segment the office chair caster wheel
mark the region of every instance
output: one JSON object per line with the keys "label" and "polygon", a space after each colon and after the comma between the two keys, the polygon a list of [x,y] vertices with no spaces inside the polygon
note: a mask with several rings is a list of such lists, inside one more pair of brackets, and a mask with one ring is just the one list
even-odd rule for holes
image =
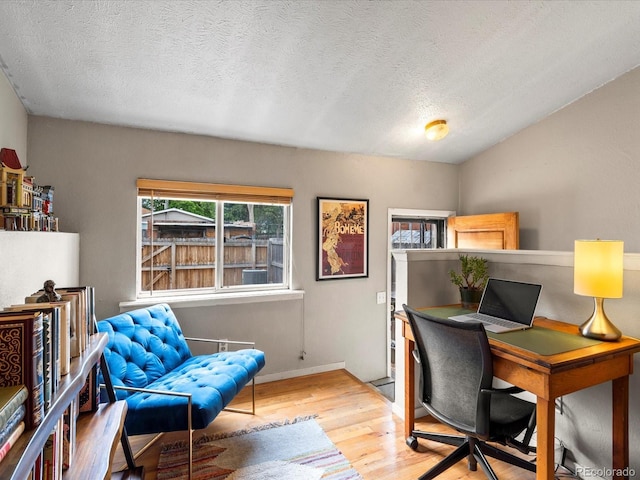
{"label": "office chair caster wheel", "polygon": [[412,450],[417,451],[418,449],[419,443],[417,439],[418,438],[412,437],[414,436],[410,436],[406,438],[406,443]]}

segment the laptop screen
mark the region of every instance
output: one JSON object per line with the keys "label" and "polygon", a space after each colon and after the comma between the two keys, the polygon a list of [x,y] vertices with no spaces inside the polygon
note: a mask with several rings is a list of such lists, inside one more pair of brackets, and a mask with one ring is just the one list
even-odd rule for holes
{"label": "laptop screen", "polygon": [[486,286],[478,311],[480,313],[513,321],[526,325],[530,325],[533,318],[538,300],[543,285],[519,282],[490,278]]}

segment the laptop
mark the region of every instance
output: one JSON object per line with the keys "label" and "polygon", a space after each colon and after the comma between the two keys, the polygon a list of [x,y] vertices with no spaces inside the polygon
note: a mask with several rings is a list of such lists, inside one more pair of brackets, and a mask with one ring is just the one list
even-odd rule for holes
{"label": "laptop", "polygon": [[526,329],[532,326],[536,307],[543,285],[491,278],[489,278],[479,305],[477,312],[449,317],[450,319],[463,322],[474,321],[479,321],[484,324],[485,330],[495,333]]}

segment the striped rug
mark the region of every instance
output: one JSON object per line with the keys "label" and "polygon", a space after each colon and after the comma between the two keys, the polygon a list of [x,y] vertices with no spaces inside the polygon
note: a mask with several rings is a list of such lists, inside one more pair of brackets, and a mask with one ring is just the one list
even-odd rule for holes
{"label": "striped rug", "polygon": [[[313,418],[305,417],[283,422],[268,424],[252,429],[211,436],[204,436],[194,441],[193,480],[361,480],[363,479],[326,435],[318,423]],[[157,480],[186,479],[188,450],[184,442],[163,445],[159,459],[157,471]]]}

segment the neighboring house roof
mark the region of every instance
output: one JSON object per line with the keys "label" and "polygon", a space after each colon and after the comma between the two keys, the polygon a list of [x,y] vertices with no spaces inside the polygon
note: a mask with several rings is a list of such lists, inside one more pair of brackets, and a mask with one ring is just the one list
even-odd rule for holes
{"label": "neighboring house roof", "polygon": [[214,219],[175,208],[168,209],[142,215],[143,219],[151,217],[153,214],[153,222],[156,224],[177,224],[186,225],[184,224],[198,225],[202,226],[207,224],[215,226],[215,221]]}
{"label": "neighboring house roof", "polygon": [[[154,225],[163,226],[173,225],[206,227],[205,226],[215,227],[215,219],[192,213],[176,208],[169,208],[171,209],[162,210],[151,213],[146,213],[142,215],[142,219],[150,218],[153,214],[153,221]],[[225,224],[225,227],[234,227],[234,228],[251,230],[254,228],[253,224],[246,222],[235,222],[230,224]]]}

